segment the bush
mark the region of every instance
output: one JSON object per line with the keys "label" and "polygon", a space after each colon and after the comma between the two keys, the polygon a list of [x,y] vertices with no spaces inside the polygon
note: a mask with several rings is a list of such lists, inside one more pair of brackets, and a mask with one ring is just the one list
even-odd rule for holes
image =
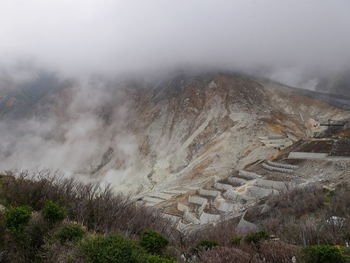
{"label": "bush", "polygon": [[344,263],[345,259],[338,247],[333,246],[321,245],[319,246],[310,246],[306,247],[303,249],[305,254],[305,262],[308,263]]}
{"label": "bush", "polygon": [[28,224],[31,218],[32,209],[28,206],[21,206],[17,207],[14,207],[10,208],[5,211],[5,226],[11,235],[15,235],[22,234],[25,226],[26,225]]}
{"label": "bush", "polygon": [[150,263],[176,263],[176,261],[169,259],[163,258],[158,255],[147,255],[147,261],[145,262]]}
{"label": "bush", "polygon": [[138,246],[135,242],[127,239],[120,235],[115,234],[111,234],[104,237],[100,236],[93,237],[84,241],[80,245],[80,249],[82,256],[86,261],[88,263],[146,263],[146,255],[142,248]]}
{"label": "bush", "polygon": [[242,239],[242,236],[235,236],[237,237],[233,237],[231,240],[231,244],[237,246],[239,245]]}
{"label": "bush", "polygon": [[61,222],[65,217],[66,213],[65,209],[61,208],[59,205],[54,202],[50,200],[46,202],[42,210],[41,209],[41,213],[46,220],[51,224],[55,224]]}
{"label": "bush", "polygon": [[262,240],[265,240],[269,238],[269,236],[266,231],[258,231],[260,232],[251,233],[245,236],[245,241],[249,242],[250,243],[255,243],[255,244]]}
{"label": "bush", "polygon": [[198,249],[202,249],[209,250],[219,245],[219,243],[217,241],[213,240],[202,240],[204,241],[200,241],[197,246]]}
{"label": "bush", "polygon": [[54,236],[55,238],[61,242],[61,244],[62,244],[68,241],[72,242],[76,242],[81,240],[85,235],[86,233],[85,231],[80,225],[76,224],[70,224],[65,226],[64,226],[57,231]]}
{"label": "bush", "polygon": [[166,247],[168,245],[169,241],[162,235],[152,230],[145,230],[142,235],[141,239],[140,240],[140,244],[147,252],[152,253],[160,253],[162,249]]}
{"label": "bush", "polygon": [[129,235],[137,235],[147,229],[153,229],[162,233],[168,233],[175,230],[172,223],[168,220],[164,218],[153,208],[136,205],[134,201],[129,197],[121,195],[115,195],[115,191],[110,186],[97,183],[85,183],[73,178],[68,178],[57,172],[54,173],[49,170],[42,170],[30,172],[25,170],[17,174],[16,172],[16,179],[3,181],[2,192],[8,206],[28,205],[37,211],[41,210],[48,200],[64,205],[67,210],[67,216],[70,220],[83,223],[90,231],[104,234],[107,233],[126,233]]}

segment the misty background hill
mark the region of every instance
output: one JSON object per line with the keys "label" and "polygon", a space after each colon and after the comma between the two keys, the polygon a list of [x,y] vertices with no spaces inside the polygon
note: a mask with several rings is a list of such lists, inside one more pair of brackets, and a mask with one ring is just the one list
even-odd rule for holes
{"label": "misty background hill", "polygon": [[[16,84],[1,93],[1,133],[4,139],[1,144],[2,170],[45,167],[59,170],[85,178],[106,180],[119,189],[128,189],[135,193],[151,190],[156,186],[177,185],[186,184],[187,180],[191,180],[191,184],[199,183],[213,175],[224,176],[232,170],[264,158],[277,152],[272,149],[261,148],[258,136],[277,135],[287,135],[296,141],[305,136],[315,128],[311,124],[316,121],[346,118],[347,113],[340,110],[349,108],[348,101],[342,96],[293,88],[271,81],[238,73],[220,72],[194,73],[184,71],[170,74],[154,79],[136,78],[117,81],[96,77],[81,81],[72,79],[65,80],[54,74],[39,71],[32,80]],[[3,79],[2,83],[11,83],[11,79]]]}

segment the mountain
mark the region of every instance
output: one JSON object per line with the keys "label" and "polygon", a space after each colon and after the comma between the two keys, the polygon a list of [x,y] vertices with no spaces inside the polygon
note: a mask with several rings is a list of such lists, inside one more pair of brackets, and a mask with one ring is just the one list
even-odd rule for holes
{"label": "mountain", "polygon": [[[216,74],[193,77],[179,76],[166,83],[162,83],[150,90],[146,89],[136,92],[132,95],[133,105],[137,105],[134,109],[132,122],[126,124],[127,128],[135,138],[139,153],[135,160],[136,165],[132,165],[135,182],[128,177],[125,181],[129,190],[134,188],[137,181],[142,180],[142,185],[151,188],[155,185],[159,188],[175,185],[193,185],[200,184],[214,176],[219,178],[225,176],[233,169],[240,169],[258,160],[267,158],[278,152],[274,147],[264,147],[259,138],[265,136],[287,136],[291,143],[309,135],[316,129],[312,126],[319,120],[341,119],[347,116],[347,112],[335,108],[325,103],[300,95],[285,87],[268,83],[260,83],[251,79],[234,75]],[[124,165],[111,157],[109,162],[96,173],[105,174]]]}
{"label": "mountain", "polygon": [[[130,192],[140,203],[161,208],[166,215],[180,222],[178,227],[215,221],[230,216],[237,216],[251,204],[272,193],[276,193],[288,187],[322,179],[317,169],[311,168],[308,161],[299,163],[287,158],[289,151],[300,151],[315,140],[312,136],[327,131],[320,123],[330,120],[347,120],[350,116],[348,111],[336,107],[322,100],[320,93],[301,90],[270,81],[232,73],[187,74],[181,73],[171,77],[149,81],[141,79],[116,82],[102,80],[97,77],[86,82],[72,81],[56,81],[58,88],[42,93],[23,88],[27,92],[31,91],[30,102],[20,96],[21,92],[1,97],[13,98],[14,103],[4,102],[7,109],[3,116],[4,122],[11,124],[2,126],[2,134],[7,134],[8,144],[2,144],[1,156],[4,161],[3,169],[34,167],[40,165],[65,171],[85,180],[101,179],[112,184],[116,191]],[[335,171],[337,165],[328,161],[320,164],[324,177]],[[39,77],[39,82],[52,87],[48,79]],[[337,140],[332,143],[329,153],[340,144]],[[279,163],[264,163],[269,160],[277,160],[282,156]],[[27,114],[17,118],[24,108]],[[341,176],[341,169],[336,175]],[[347,130],[342,133],[348,136]],[[287,174],[293,172],[293,177]],[[280,170],[287,169],[287,173]]]}

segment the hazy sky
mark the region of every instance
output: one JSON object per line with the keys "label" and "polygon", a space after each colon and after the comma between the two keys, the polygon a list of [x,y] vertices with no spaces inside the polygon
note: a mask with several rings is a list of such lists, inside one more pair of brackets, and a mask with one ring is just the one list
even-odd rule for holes
{"label": "hazy sky", "polygon": [[[62,92],[62,104],[57,104],[59,114],[44,120],[34,118],[26,121],[0,122],[0,159],[0,169],[29,168],[41,165],[54,169],[59,168],[65,171],[74,171],[95,163],[96,168],[110,144],[119,160],[125,160],[126,170],[114,170],[113,175],[116,184],[126,175],[135,173],[128,167],[139,167],[139,143],[123,126],[134,114],[124,95],[112,96],[103,77],[101,83],[90,83],[85,76],[96,73],[114,77],[124,73],[155,73],[182,67],[209,67],[233,70],[257,70],[260,74],[294,86],[312,88],[316,86],[318,74],[350,69],[350,0],[115,0],[0,0],[0,89],[11,89],[38,77],[38,69],[53,70],[69,76],[80,77],[83,81],[76,81],[71,95]],[[101,123],[102,119],[96,112],[106,105],[112,105],[114,119],[108,129]],[[65,141],[56,139],[56,135]]]}
{"label": "hazy sky", "polygon": [[34,59],[41,65],[50,66],[69,74],[98,72],[111,73],[156,69],[188,65],[195,66],[199,65],[241,69],[263,67],[272,68],[286,75],[285,68],[297,71],[310,70],[336,70],[350,64],[350,0],[170,0],[8,0],[0,0],[0,62],[5,63],[12,63],[17,59]]}

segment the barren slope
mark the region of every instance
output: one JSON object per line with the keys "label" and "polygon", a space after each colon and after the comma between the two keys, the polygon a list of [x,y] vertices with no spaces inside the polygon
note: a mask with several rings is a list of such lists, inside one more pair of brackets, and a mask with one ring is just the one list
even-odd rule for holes
{"label": "barren slope", "polygon": [[[99,81],[91,81],[87,85],[93,88],[83,89],[82,84],[73,82],[61,84],[59,91],[40,98],[36,104],[27,110],[32,118],[29,122],[21,121],[22,126],[13,126],[14,134],[24,127],[29,130],[18,134],[28,136],[19,142],[13,142],[2,149],[3,169],[11,168],[13,164],[23,168],[33,164],[43,165],[50,168],[73,172],[84,177],[103,179],[111,183],[117,191],[130,192],[148,205],[154,205],[179,212],[178,208],[174,209],[180,198],[184,203],[188,203],[188,196],[202,189],[212,190],[214,184],[235,174],[240,170],[259,167],[260,162],[280,156],[284,148],[323,130],[317,123],[328,119],[339,120],[349,118],[349,113],[326,103],[298,93],[298,91],[275,83],[255,80],[244,76],[229,74],[203,74],[194,76],[181,75],[156,83],[133,82],[113,83],[104,83],[105,87],[101,93]],[[246,197],[247,201],[271,193],[271,187],[267,187],[268,191],[263,190],[256,186],[267,182],[247,181],[249,187],[235,189]],[[40,115],[40,133],[34,132],[31,125]],[[7,107],[16,109],[16,101],[9,105],[7,96]],[[233,209],[234,202],[222,205]],[[225,189],[217,189],[220,193],[225,194]],[[8,142],[13,138],[8,134]],[[16,147],[21,150],[11,152]],[[16,96],[13,100],[20,101]],[[23,105],[19,109],[23,111]]]}

